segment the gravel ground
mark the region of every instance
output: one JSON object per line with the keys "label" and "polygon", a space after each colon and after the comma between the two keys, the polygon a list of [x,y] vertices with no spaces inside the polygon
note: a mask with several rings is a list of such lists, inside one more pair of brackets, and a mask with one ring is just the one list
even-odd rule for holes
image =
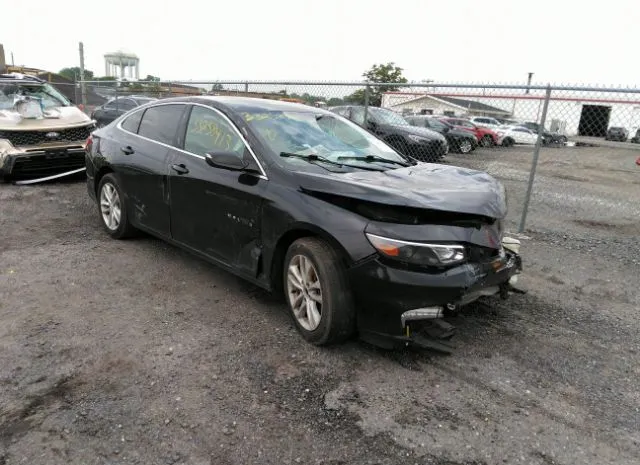
{"label": "gravel ground", "polygon": [[[104,235],[82,181],[30,186],[0,185],[0,464],[345,464],[437,464],[441,465],[536,464],[637,464],[640,447],[640,363],[638,274],[640,270],[640,178],[634,151],[580,147],[543,150],[522,249],[527,269],[520,282],[529,294],[470,308],[451,321],[459,328],[456,352],[449,356],[423,351],[385,352],[356,341],[323,350],[305,343],[294,330],[280,300],[173,247],[148,237],[115,242]],[[508,187],[511,230],[517,226],[532,156],[529,148],[497,149],[449,157],[452,163],[484,169],[500,178]]]}

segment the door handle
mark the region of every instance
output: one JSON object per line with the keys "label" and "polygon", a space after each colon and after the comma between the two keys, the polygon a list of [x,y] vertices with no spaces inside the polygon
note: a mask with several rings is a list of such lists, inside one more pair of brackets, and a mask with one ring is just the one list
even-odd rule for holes
{"label": "door handle", "polygon": [[120,149],[125,155],[130,155],[134,153],[135,152],[133,148],[130,146],[125,146]]}
{"label": "door handle", "polygon": [[189,173],[189,171],[184,164],[172,164],[171,167],[176,173],[181,174],[185,174]]}

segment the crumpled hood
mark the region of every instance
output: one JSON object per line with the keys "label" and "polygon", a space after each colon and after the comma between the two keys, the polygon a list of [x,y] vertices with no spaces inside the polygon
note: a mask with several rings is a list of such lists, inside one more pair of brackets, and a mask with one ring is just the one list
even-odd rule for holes
{"label": "crumpled hood", "polygon": [[41,119],[24,118],[16,111],[4,109],[0,110],[0,131],[5,130],[36,130],[59,129],[87,124],[91,122],[90,118],[78,108],[74,106],[60,107],[47,108],[46,112],[48,116]]}
{"label": "crumpled hood", "polygon": [[507,211],[505,191],[502,185],[495,178],[484,172],[445,165],[426,163],[420,163],[414,166],[384,171],[361,171],[349,173],[331,173],[323,174],[308,172],[298,172],[300,185],[303,190],[355,198],[383,204],[480,215],[496,219],[505,218]]}

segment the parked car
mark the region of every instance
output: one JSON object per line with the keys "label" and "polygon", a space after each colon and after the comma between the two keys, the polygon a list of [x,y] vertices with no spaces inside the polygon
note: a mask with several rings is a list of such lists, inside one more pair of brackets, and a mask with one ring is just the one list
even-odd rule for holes
{"label": "parked car", "polygon": [[491,117],[477,116],[479,117],[470,117],[469,120],[476,125],[482,127],[492,129],[496,129],[502,125],[502,123],[496,119]]}
{"label": "parked car", "polygon": [[558,144],[563,145],[567,143],[568,139],[566,136],[557,132],[551,132],[538,123],[534,122],[523,122],[516,124],[526,128],[537,134],[542,130],[542,141],[545,145]]}
{"label": "parked car", "polygon": [[494,130],[481,127],[476,125],[467,119],[451,117],[444,117],[439,119],[456,127],[456,129],[461,129],[469,131],[475,134],[478,141],[481,146],[486,147],[497,145],[498,141],[498,137]]}
{"label": "parked car", "polygon": [[520,124],[520,122],[516,120],[512,119],[500,118],[494,118],[502,125],[516,125]]}
{"label": "parked car", "polygon": [[331,111],[347,118],[369,131],[390,145],[403,154],[421,161],[439,162],[448,153],[449,147],[445,137],[437,132],[428,129],[411,126],[401,115],[390,110],[376,107],[368,107],[365,123],[365,106],[340,106],[331,108]]}
{"label": "parked car", "polygon": [[412,126],[425,127],[444,135],[451,150],[464,154],[472,152],[477,147],[478,143],[477,139],[474,134],[468,131],[457,129],[454,126],[430,116],[417,115],[404,117]]}
{"label": "parked car", "polygon": [[636,130],[635,134],[630,140],[631,143],[640,143],[640,129],[639,129],[637,130]]}
{"label": "parked car", "polygon": [[104,105],[96,107],[91,114],[91,118],[94,119],[99,127],[107,125],[125,113],[141,105],[158,100],[155,98],[131,95],[133,96],[130,96],[114,98],[106,102]]}
{"label": "parked car", "polygon": [[502,126],[497,130],[498,138],[499,136],[498,144],[507,147],[517,144],[535,144],[537,141],[538,135],[529,129],[521,126]]}
{"label": "parked car", "polygon": [[93,121],[51,85],[36,77],[13,73],[0,75],[0,181],[32,179],[59,175],[84,168],[84,156],[85,142],[95,126]]}
{"label": "parked car", "polygon": [[[416,162],[349,120],[328,111],[304,105],[254,98],[197,96],[165,99],[136,108],[113,123],[94,132],[87,144],[87,189],[107,234],[119,240],[141,230],[179,246],[267,290],[283,292],[295,326],[306,340],[318,346],[343,341],[357,332],[362,339],[387,347],[409,345],[445,347],[452,328],[440,318],[446,309],[456,309],[485,295],[500,294],[505,298],[522,267],[516,241],[503,238],[506,203],[504,186],[486,173],[457,167]],[[239,325],[247,315],[236,313]]]}
{"label": "parked car", "polygon": [[625,142],[628,138],[629,135],[627,129],[623,127],[610,127],[606,133],[605,140]]}

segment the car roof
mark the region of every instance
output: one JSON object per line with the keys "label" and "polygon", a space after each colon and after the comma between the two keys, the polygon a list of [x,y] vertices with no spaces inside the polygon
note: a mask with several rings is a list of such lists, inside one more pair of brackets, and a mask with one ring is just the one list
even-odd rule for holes
{"label": "car roof", "polygon": [[291,111],[300,110],[301,108],[317,108],[296,103],[277,100],[256,98],[252,97],[232,96],[199,96],[194,100],[217,102],[225,105],[235,110],[259,109],[271,111]]}
{"label": "car roof", "polygon": [[185,96],[160,99],[152,103],[148,103],[143,106],[153,106],[158,104],[171,103],[183,103],[218,104],[234,111],[296,111],[298,112],[305,111],[330,115],[336,114],[324,109],[308,105],[277,100],[238,96],[204,96]]}
{"label": "car roof", "polygon": [[10,73],[6,74],[0,74],[0,82],[18,82],[22,83],[26,82],[35,84],[46,83],[46,81],[35,76],[28,75],[17,73]]}

